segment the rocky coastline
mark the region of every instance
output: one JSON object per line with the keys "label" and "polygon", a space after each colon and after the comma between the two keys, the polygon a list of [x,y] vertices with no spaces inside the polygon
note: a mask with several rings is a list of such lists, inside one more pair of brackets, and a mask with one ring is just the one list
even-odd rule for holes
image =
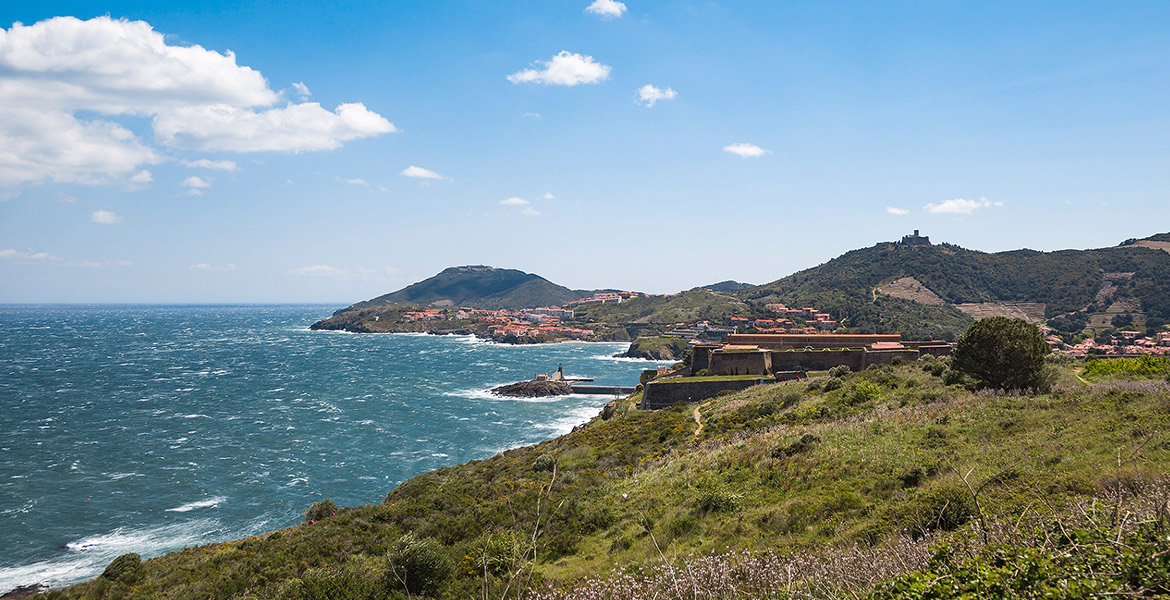
{"label": "rocky coastline", "polygon": [[526,398],[532,398],[569,395],[573,393],[571,385],[563,381],[541,380],[533,380],[504,385],[492,389],[490,393],[503,397]]}

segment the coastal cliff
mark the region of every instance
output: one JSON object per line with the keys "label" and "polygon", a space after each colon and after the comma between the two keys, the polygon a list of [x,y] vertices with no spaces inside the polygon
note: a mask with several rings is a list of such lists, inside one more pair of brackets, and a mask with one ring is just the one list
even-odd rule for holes
{"label": "coastal cliff", "polygon": [[[743,590],[743,597],[773,597],[799,590],[801,597],[910,598],[897,590],[931,589],[936,599],[962,596],[938,582],[1015,585],[1017,560],[995,560],[1007,552],[1028,564],[1076,555],[1094,563],[1059,560],[1029,569],[1057,581],[1093,582],[1093,589],[1140,597],[1142,589],[1170,590],[1170,542],[1146,526],[1159,522],[1154,508],[1169,502],[1170,448],[1149,433],[1170,430],[1166,373],[1140,382],[1057,366],[1052,394],[992,395],[947,383],[945,362],[894,366],[750,388],[696,405],[681,405],[656,411],[636,410],[640,394],[615,402],[599,417],[559,438],[420,475],[395,488],[378,504],[311,512],[313,521],[244,540],[202,546],[144,561],[132,578],[105,577],[54,592],[52,598],[190,598],[326,598],[311,590],[368,590],[367,598],[422,594],[434,598],[497,597],[519,585],[538,598],[669,596],[682,571],[659,562],[664,552],[672,556],[702,555],[713,579]],[[423,574],[410,585],[385,575],[405,568]],[[1130,518],[1114,524],[1108,517],[1121,502]],[[856,565],[847,570],[805,569],[807,565]],[[1043,535],[1053,522],[1073,534]],[[622,573],[633,565],[644,569],[632,579]],[[1097,539],[1109,552],[1093,552]],[[953,550],[936,561],[939,547]],[[1052,547],[1070,538],[1075,546]]]}

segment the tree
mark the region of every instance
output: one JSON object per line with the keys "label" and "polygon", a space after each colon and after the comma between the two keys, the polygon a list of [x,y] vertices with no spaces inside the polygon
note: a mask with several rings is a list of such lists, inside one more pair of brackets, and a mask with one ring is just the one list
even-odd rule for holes
{"label": "tree", "polygon": [[1049,350],[1044,338],[1037,327],[1023,320],[1004,317],[993,317],[975,321],[960,338],[952,355],[952,367],[974,378],[980,386],[1007,390],[1020,389],[1037,389],[1045,386],[1044,369],[1044,359]]}

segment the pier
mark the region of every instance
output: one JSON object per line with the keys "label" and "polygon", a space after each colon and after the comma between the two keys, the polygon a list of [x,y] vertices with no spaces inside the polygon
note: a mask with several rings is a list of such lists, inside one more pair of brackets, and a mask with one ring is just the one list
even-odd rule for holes
{"label": "pier", "polygon": [[571,384],[572,391],[576,394],[609,395],[627,395],[632,394],[636,391],[634,387],[594,385],[583,385]]}

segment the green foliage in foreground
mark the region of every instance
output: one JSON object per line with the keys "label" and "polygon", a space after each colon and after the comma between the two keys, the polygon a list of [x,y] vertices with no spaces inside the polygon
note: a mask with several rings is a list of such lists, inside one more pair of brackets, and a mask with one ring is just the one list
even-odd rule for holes
{"label": "green foliage in foreground", "polygon": [[1135,358],[1104,358],[1092,359],[1086,362],[1083,374],[1086,378],[1094,380],[1112,376],[1120,376],[1125,378],[1142,379],[1163,378],[1170,375],[1170,358],[1145,355]]}
{"label": "green foliage in foreground", "polygon": [[1032,544],[1004,544],[987,547],[975,557],[963,556],[945,545],[939,547],[927,568],[898,577],[880,586],[869,596],[870,600],[940,600],[976,598],[1073,599],[1110,597],[1163,598],[1170,596],[1170,543],[1167,538],[1165,517],[1157,522],[1144,524],[1120,537],[1116,527],[1101,526],[1085,529],[1067,530],[1055,527],[1037,532]]}
{"label": "green foliage in foreground", "polygon": [[[824,379],[759,386],[712,400],[700,407],[702,428],[694,421],[694,405],[650,412],[629,409],[633,399],[616,403],[601,419],[560,438],[415,477],[391,492],[381,504],[339,509],[334,516],[245,540],[195,547],[143,562],[145,577],[130,584],[104,578],[50,593],[50,598],[125,599],[288,598],[406,598],[406,593],[446,598],[515,596],[517,590],[560,586],[622,566],[651,565],[664,557],[729,551],[814,553],[830,547],[873,547],[903,537],[919,539],[972,527],[983,517],[1012,519],[1038,504],[1058,508],[1091,493],[1165,476],[1170,459],[1170,388],[1166,382],[1106,380],[1091,387],[1079,382],[1067,367],[1051,393],[1030,396],[970,391],[913,364],[841,374],[839,389],[825,390]],[[429,573],[418,588],[394,576],[410,564]],[[963,477],[979,490],[977,506]],[[1118,468],[1118,449],[1129,459]],[[330,596],[331,585],[347,595]]]}

